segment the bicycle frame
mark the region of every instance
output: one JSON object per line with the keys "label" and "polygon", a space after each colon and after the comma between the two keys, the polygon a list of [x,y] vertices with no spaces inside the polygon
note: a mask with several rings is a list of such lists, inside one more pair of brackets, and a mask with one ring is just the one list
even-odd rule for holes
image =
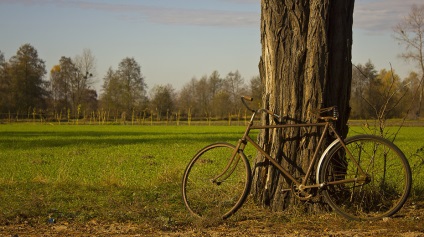
{"label": "bicycle frame", "polygon": [[[258,151],[280,171],[285,177],[289,179],[301,190],[312,188],[321,188],[327,185],[331,185],[354,182],[366,182],[367,176],[346,146],[342,138],[336,131],[330,118],[326,118],[324,122],[316,123],[292,124],[259,125],[254,125],[254,120],[257,113],[263,110],[257,110],[259,111],[254,111],[242,137],[238,142],[230,160],[222,173],[214,178],[212,182],[219,183],[217,179],[222,178],[224,180],[231,175],[236,165],[231,169],[230,168],[234,161],[237,164],[239,158],[235,159],[239,152],[243,152],[247,144],[248,143],[252,144],[255,148]],[[250,130],[271,129],[275,128],[279,129],[290,128],[293,127],[322,127],[324,128],[320,137],[307,171],[300,183],[288,170],[284,168],[273,158],[265,151],[251,138],[249,136]],[[319,165],[322,160],[331,147],[338,143],[340,143],[344,148],[348,157],[356,166],[360,175],[359,177],[337,181],[334,181],[326,183],[319,183],[318,179],[316,180],[317,184],[308,184],[307,182],[312,173],[314,165],[317,163],[319,149],[323,144],[324,138],[329,131],[333,132],[337,139],[328,147],[322,155],[320,161]],[[318,171],[317,169],[317,177],[319,177]]]}
{"label": "bicycle frame", "polygon": [[[182,181],[182,193],[184,204],[193,215],[208,220],[217,217],[225,219],[231,216],[243,205],[250,193],[252,182],[252,166],[244,153],[256,150],[259,163],[255,164],[254,171],[265,172],[266,183],[277,181],[269,179],[272,172],[287,183],[277,192],[291,192],[289,195],[302,201],[322,199],[338,214],[351,220],[376,220],[393,215],[404,205],[411,190],[412,175],[408,160],[400,149],[390,141],[379,136],[364,134],[346,138],[338,135],[335,122],[339,119],[338,108],[334,106],[310,110],[310,115],[314,117],[313,121],[304,122],[287,117],[282,117],[265,108],[252,110],[247,102],[254,99],[243,95],[242,101],[246,108],[252,112],[250,120],[246,125],[244,133],[235,145],[219,142],[208,145],[197,152],[186,167]],[[264,145],[254,136],[249,135],[252,130],[261,130],[261,136],[278,136],[279,141],[272,145],[269,140]],[[290,153],[297,155],[296,160],[284,159]],[[257,115],[266,117],[267,122],[257,120]],[[306,146],[309,148],[306,152],[300,149]],[[249,142],[253,147],[247,150]],[[306,139],[313,142],[302,142]]]}

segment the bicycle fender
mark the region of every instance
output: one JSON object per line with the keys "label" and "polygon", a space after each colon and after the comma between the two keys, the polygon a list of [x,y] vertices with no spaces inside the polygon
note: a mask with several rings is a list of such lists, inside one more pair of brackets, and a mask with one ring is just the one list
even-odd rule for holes
{"label": "bicycle fender", "polygon": [[320,180],[319,181],[321,166],[327,154],[335,145],[339,143],[339,140],[336,139],[328,146],[322,154],[318,162],[316,176],[316,183],[319,184]]}

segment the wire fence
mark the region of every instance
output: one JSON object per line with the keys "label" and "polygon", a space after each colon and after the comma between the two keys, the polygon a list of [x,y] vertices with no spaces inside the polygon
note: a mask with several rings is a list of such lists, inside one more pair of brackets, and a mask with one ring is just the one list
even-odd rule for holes
{"label": "wire fence", "polygon": [[37,112],[33,111],[25,113],[0,113],[0,123],[22,123],[47,124],[82,125],[175,125],[180,126],[189,125],[226,125],[230,126],[245,125],[249,122],[250,116],[247,112],[236,114],[229,114],[225,116],[216,116],[185,114],[179,112],[173,113],[168,113],[164,115],[157,114],[146,111],[137,112],[135,111],[129,114],[125,112],[112,111],[93,111],[89,113],[73,114],[69,113],[43,112]]}

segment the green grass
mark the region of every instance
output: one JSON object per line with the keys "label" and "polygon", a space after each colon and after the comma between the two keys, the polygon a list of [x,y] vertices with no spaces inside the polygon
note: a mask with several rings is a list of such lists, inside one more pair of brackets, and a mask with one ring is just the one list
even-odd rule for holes
{"label": "green grass", "polygon": [[[387,138],[392,141],[403,151],[409,162],[412,171],[413,181],[412,198],[416,198],[424,195],[424,127],[416,126],[409,126],[407,127],[402,127],[399,131],[399,127],[387,127],[385,131]],[[368,129],[361,127],[357,126],[350,128],[349,137],[356,134],[367,133],[373,133]]]}
{"label": "green grass", "polygon": [[[189,215],[182,203],[180,191],[180,183],[185,167],[193,155],[201,148],[210,143],[221,141],[235,143],[242,135],[244,128],[239,126],[117,126],[110,125],[99,126],[9,124],[0,126],[0,224],[17,223],[24,221],[46,221],[50,219],[83,222],[95,219],[101,221],[121,221],[149,222],[165,226],[188,221]],[[416,150],[424,146],[424,127],[402,128],[396,143],[411,159],[411,166],[421,163],[424,153]],[[414,190],[424,190],[422,172],[416,172],[414,178]],[[253,154],[252,147],[248,147],[248,156]],[[419,170],[424,165],[418,165]]]}
{"label": "green grass", "polygon": [[187,215],[182,205],[180,191],[180,183],[185,166],[198,149],[210,143],[218,141],[234,142],[242,135],[243,127],[233,127],[185,126],[181,127],[169,126],[60,126],[20,124],[0,125],[0,223],[13,222],[36,218],[47,219],[51,216],[81,221],[95,219],[117,221],[134,221],[148,219],[153,217],[168,221],[180,215]]}

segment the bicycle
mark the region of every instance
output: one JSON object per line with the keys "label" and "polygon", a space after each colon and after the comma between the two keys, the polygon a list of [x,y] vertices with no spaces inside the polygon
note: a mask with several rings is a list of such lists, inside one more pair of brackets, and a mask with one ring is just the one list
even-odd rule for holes
{"label": "bicycle", "polygon": [[[318,194],[323,196],[326,203],[338,214],[348,219],[357,220],[374,220],[390,216],[399,211],[406,201],[410,192],[412,180],[410,166],[402,151],[390,141],[374,135],[358,135],[345,139],[338,134],[333,124],[338,118],[338,111],[336,106],[317,110],[313,114],[317,116],[318,122],[310,123],[294,123],[280,122],[280,116],[266,109],[252,110],[245,101],[253,101],[250,97],[242,96],[243,105],[253,113],[243,135],[236,145],[225,143],[214,143],[203,148],[194,156],[185,169],[182,181],[182,193],[184,204],[194,216],[206,218],[221,218],[226,219],[236,212],[244,203],[249,193],[252,180],[252,171],[244,150],[248,142],[258,151],[292,183],[291,189],[300,200],[307,200]],[[249,136],[249,132],[254,129],[284,129],[291,127],[319,127],[323,128],[315,151],[305,175],[300,181],[266,152]],[[266,113],[275,120],[275,124],[269,125],[254,125],[256,114]],[[324,139],[329,132],[335,136],[335,140],[325,148],[318,159],[319,148],[323,145]],[[316,163],[315,177],[312,175]]]}

